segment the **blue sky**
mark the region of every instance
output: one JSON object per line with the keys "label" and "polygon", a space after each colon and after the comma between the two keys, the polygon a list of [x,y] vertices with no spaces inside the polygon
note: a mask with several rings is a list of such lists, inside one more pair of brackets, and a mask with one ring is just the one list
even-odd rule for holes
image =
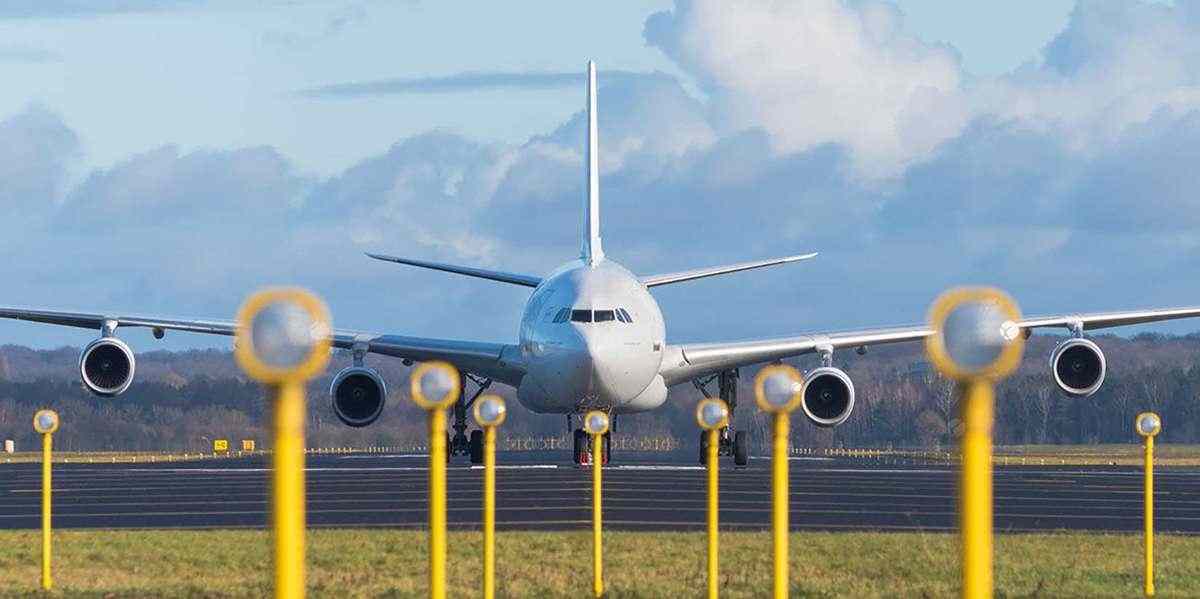
{"label": "blue sky", "polygon": [[[250,288],[271,283],[303,283],[327,296],[339,324],[356,328],[453,337],[511,340],[525,290],[370,262],[360,252],[376,251],[540,273],[573,255],[579,226],[582,68],[589,57],[599,62],[606,248],[612,256],[646,273],[813,250],[824,254],[810,263],[661,290],[672,339],[722,339],[917,321],[936,292],[953,283],[987,283],[1008,287],[1030,313],[1198,303],[1194,277],[1200,246],[1194,223],[1200,182],[1190,159],[1200,147],[1200,11],[1193,2],[1018,1],[1010,3],[804,0],[790,4],[696,1],[620,2],[586,14],[566,3],[18,0],[0,3],[0,199],[9,216],[0,228],[8,284],[1,304],[227,317]],[[4,322],[2,340],[44,346],[85,341],[89,334]],[[167,348],[224,343],[178,334]]]}

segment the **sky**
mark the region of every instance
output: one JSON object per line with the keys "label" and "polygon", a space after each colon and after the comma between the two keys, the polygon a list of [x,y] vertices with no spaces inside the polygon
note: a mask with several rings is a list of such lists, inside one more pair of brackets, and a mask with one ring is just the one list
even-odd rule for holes
{"label": "sky", "polygon": [[[816,250],[811,262],[657,289],[672,341],[723,340],[918,322],[939,291],[956,284],[991,284],[1009,290],[1029,314],[1197,304],[1200,184],[1200,2],[1042,1],[985,2],[797,0],[793,2],[629,1],[586,12],[568,3],[509,3],[262,0],[6,0],[0,4],[0,247],[1,305],[228,319],[251,289],[270,284],[305,284],[327,299],[339,327],[416,335],[512,342],[527,289],[369,261],[367,250],[541,275],[576,255],[582,220],[583,65],[598,62],[603,232],[608,255],[643,275]],[[0,341],[45,347],[86,342],[93,334],[24,323],[0,323]],[[161,343],[140,332],[126,334],[139,349],[223,346],[229,341],[174,333]],[[1200,324],[1178,323],[1154,329],[1190,333]]]}

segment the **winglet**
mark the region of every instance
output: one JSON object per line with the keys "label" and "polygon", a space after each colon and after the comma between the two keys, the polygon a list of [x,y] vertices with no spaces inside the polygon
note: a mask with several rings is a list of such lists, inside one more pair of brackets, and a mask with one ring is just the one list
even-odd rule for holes
{"label": "winglet", "polygon": [[586,174],[587,196],[584,217],[584,238],[581,251],[581,259],[593,266],[604,259],[600,233],[599,181],[596,89],[596,70],[594,61],[588,61],[587,103]]}

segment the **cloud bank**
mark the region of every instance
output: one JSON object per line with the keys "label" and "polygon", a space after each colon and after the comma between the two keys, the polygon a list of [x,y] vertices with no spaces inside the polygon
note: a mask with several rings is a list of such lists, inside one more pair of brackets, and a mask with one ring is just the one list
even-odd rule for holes
{"label": "cloud bank", "polygon": [[[1023,66],[999,78],[977,81],[964,72],[954,48],[922,41],[906,31],[902,14],[886,2],[818,0],[771,4],[680,0],[645,22],[645,41],[666,53],[704,94],[697,98],[670,76],[600,73],[601,164],[605,246],[610,256],[647,273],[817,249],[823,256],[802,265],[667,288],[659,292],[674,340],[782,334],[919,320],[932,297],[950,284],[985,283],[1008,287],[1030,313],[1195,303],[1200,197],[1200,87],[1200,3],[1080,2],[1064,30]],[[74,180],[69,176],[80,145],[68,124],[34,107],[0,123],[0,204],[18,216],[0,245],[10,260],[11,303],[105,307],[209,316],[229,314],[248,288],[267,283],[303,283],[326,295],[343,325],[409,333],[512,340],[523,290],[381,264],[359,257],[364,250],[542,273],[576,254],[583,192],[583,114],[520,145],[493,145],[443,131],[414,136],[327,179],[307,175],[270,147],[184,151],[166,144]],[[552,72],[540,83],[498,74],[400,81],[400,93],[521,85],[581,85],[582,75]],[[323,94],[391,93],[386,87]]]}

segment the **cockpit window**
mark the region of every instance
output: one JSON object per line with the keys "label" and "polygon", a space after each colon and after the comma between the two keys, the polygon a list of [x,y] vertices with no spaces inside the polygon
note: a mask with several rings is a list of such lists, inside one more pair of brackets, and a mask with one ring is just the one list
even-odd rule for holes
{"label": "cockpit window", "polygon": [[633,321],[632,317],[629,314],[624,308],[618,308],[617,311],[623,318],[623,322],[632,323]]}
{"label": "cockpit window", "polygon": [[615,314],[613,310],[594,310],[594,321],[598,323],[601,322],[609,322],[615,320]]}
{"label": "cockpit window", "polygon": [[571,311],[571,321],[575,322],[588,323],[593,321],[591,310],[581,310],[577,309]]}
{"label": "cockpit window", "polygon": [[563,308],[558,311],[553,320],[554,323],[561,323],[566,322],[570,313],[570,308]]}

